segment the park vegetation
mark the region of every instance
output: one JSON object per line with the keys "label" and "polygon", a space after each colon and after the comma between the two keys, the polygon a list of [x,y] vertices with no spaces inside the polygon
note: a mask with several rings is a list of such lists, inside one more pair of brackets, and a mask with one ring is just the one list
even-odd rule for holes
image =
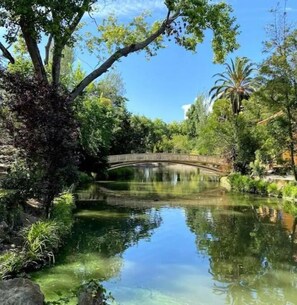
{"label": "park vegetation", "polygon": [[[155,56],[166,40],[171,38],[179,45],[190,51],[195,51],[196,47],[203,39],[206,30],[213,30],[213,46],[215,62],[224,62],[226,55],[237,48],[236,38],[238,28],[232,15],[232,8],[223,2],[166,0],[167,12],[163,20],[156,20],[151,24],[146,15],[142,15],[123,25],[113,16],[107,17],[97,25],[97,33],[85,34],[82,19],[96,9],[96,0],[51,0],[2,0],[0,4],[0,26],[5,28],[6,32],[0,43],[1,57],[0,66],[0,135],[17,148],[18,152],[8,174],[1,182],[0,205],[0,222],[6,222],[12,231],[22,227],[21,216],[23,212],[32,212],[28,204],[33,200],[39,208],[40,221],[33,224],[23,231],[22,254],[8,253],[9,257],[0,256],[1,277],[21,271],[33,262],[39,262],[53,256],[54,251],[59,247],[65,234],[69,233],[72,223],[73,195],[64,192],[76,186],[79,182],[106,175],[108,155],[131,153],[164,152],[221,156],[230,162],[233,171],[247,176],[232,175],[230,179],[235,190],[242,191],[251,191],[257,194],[297,198],[296,186],[290,184],[281,191],[274,185],[250,177],[261,177],[268,169],[282,174],[291,173],[297,181],[295,152],[297,137],[296,129],[297,113],[297,29],[277,24],[272,25],[267,37],[265,59],[260,63],[252,63],[247,57],[238,57],[226,62],[221,73],[216,75],[213,87],[208,89],[210,94],[200,94],[190,108],[184,121],[167,123],[159,119],[150,119],[144,116],[132,114],[127,108],[123,81],[116,71],[108,70],[131,53],[143,51],[149,56]],[[75,51],[78,47],[96,55],[98,66],[88,74],[75,57]],[[45,45],[44,57],[40,48]]]}

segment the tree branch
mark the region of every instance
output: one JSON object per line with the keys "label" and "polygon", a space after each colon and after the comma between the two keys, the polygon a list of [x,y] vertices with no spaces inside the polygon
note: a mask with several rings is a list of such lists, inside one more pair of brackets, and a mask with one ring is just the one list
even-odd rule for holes
{"label": "tree branch", "polygon": [[97,78],[106,72],[107,72],[110,67],[117,61],[121,58],[127,56],[132,53],[136,52],[143,49],[164,33],[166,29],[175,19],[179,17],[179,11],[170,17],[169,14],[163,22],[159,29],[149,36],[149,37],[142,41],[125,47],[118,50],[112,55],[99,67],[86,76],[74,89],[70,94],[69,97],[72,101],[81,94],[86,87]]}
{"label": "tree branch", "polygon": [[52,76],[53,84],[54,86],[58,86],[60,79],[61,67],[62,53],[64,48],[73,34],[85,12],[90,2],[90,0],[84,0],[83,4],[81,6],[79,11],[68,28],[66,34],[61,37],[54,36],[54,41],[53,59],[52,68]]}
{"label": "tree branch", "polygon": [[45,47],[45,55],[44,64],[47,65],[48,65],[49,61],[50,49],[52,42],[53,38],[53,34],[50,34],[48,41]]}
{"label": "tree branch", "polygon": [[0,49],[2,52],[4,57],[9,60],[11,64],[14,64],[15,62],[15,60],[7,48],[0,42]]}
{"label": "tree branch", "polygon": [[30,56],[37,76],[39,79],[44,81],[48,84],[48,81],[45,69],[42,60],[38,46],[37,41],[34,37],[34,36],[32,32],[32,25],[23,18],[21,16],[20,21],[20,27]]}

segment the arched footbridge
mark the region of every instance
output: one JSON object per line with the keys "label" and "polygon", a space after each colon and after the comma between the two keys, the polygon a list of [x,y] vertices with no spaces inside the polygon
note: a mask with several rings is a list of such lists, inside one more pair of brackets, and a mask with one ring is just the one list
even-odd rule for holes
{"label": "arched footbridge", "polygon": [[188,165],[193,166],[222,175],[230,173],[230,166],[225,159],[218,157],[195,155],[182,154],[164,153],[143,153],[141,154],[132,154],[112,155],[108,156],[109,170],[136,165],[136,164],[155,163],[170,163]]}

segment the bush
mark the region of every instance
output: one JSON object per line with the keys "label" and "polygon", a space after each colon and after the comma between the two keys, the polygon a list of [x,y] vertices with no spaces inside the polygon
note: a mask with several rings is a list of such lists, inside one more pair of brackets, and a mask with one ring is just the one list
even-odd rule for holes
{"label": "bush", "polygon": [[256,180],[250,177],[241,175],[241,174],[236,173],[234,174],[229,175],[228,179],[229,179],[231,185],[231,189],[238,192],[250,193],[254,194],[267,195],[267,190],[268,184],[266,181],[260,180]]}
{"label": "bush", "polygon": [[25,260],[23,253],[16,253],[8,252],[0,256],[0,278],[5,279],[6,277],[6,275],[17,272],[22,268],[24,263],[24,258]]}
{"label": "bush", "polygon": [[42,262],[47,261],[51,258],[54,258],[54,252],[62,243],[63,237],[70,232],[73,224],[73,217],[72,212],[75,206],[74,203],[74,198],[72,194],[68,193],[64,193],[54,199],[52,216],[50,220],[40,221],[33,224],[22,232],[25,240],[22,252],[16,253],[7,253],[1,256],[0,257],[0,278],[5,278],[8,274],[17,273],[21,270],[35,262]]}
{"label": "bush", "polygon": [[69,193],[64,193],[57,197],[55,198],[53,202],[53,207],[51,217],[54,221],[58,223],[59,230],[61,231],[60,234],[65,234],[69,233],[72,227],[73,223],[73,211],[75,207],[73,194]]}
{"label": "bush", "polygon": [[268,184],[266,181],[262,180],[255,180],[256,184],[256,193],[262,195],[263,195],[263,196],[268,194],[267,190]]}
{"label": "bush", "polygon": [[269,196],[274,197],[281,197],[282,195],[282,194],[278,187],[276,183],[269,183],[267,187],[267,191]]}
{"label": "bush", "polygon": [[228,179],[231,185],[231,190],[238,192],[257,194],[264,196],[268,195],[270,196],[284,198],[293,201],[297,201],[297,186],[296,182],[291,182],[287,184],[281,189],[279,189],[276,183],[270,183],[260,179],[256,180],[250,177],[241,175],[241,174],[236,173],[228,176]]}
{"label": "bush", "polygon": [[289,182],[291,183],[289,183],[283,187],[282,192],[284,198],[296,200],[297,198],[297,187],[295,183]]}
{"label": "bush", "polygon": [[88,173],[82,172],[78,172],[78,180],[80,185],[84,185],[90,183],[94,181],[94,178],[90,175],[86,174]]}
{"label": "bush", "polygon": [[27,229],[24,231],[25,239],[25,247],[27,255],[27,260],[32,261],[40,260],[45,257],[49,257],[53,256],[53,251],[58,247],[60,240],[58,224],[53,221],[40,221],[33,224]]}

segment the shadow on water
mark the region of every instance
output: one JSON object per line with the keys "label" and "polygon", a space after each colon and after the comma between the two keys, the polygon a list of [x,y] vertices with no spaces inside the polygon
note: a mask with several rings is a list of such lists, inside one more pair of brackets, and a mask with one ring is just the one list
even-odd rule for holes
{"label": "shadow on water", "polygon": [[296,294],[297,282],[297,258],[296,209],[290,205],[280,206],[280,202],[260,198],[227,194],[220,189],[216,179],[202,176],[195,172],[191,173],[180,171],[178,176],[175,169],[161,169],[162,175],[155,169],[148,170],[141,168],[132,181],[94,183],[77,195],[80,199],[75,224],[72,235],[58,256],[56,265],[32,274],[33,279],[40,285],[48,300],[58,299],[58,295],[66,296],[85,280],[94,279],[100,280],[116,299],[116,304],[127,305],[141,304],[152,305],[187,304],[191,305],[224,304],[236,305],[251,304],[261,304],[288,305],[297,304]]}

